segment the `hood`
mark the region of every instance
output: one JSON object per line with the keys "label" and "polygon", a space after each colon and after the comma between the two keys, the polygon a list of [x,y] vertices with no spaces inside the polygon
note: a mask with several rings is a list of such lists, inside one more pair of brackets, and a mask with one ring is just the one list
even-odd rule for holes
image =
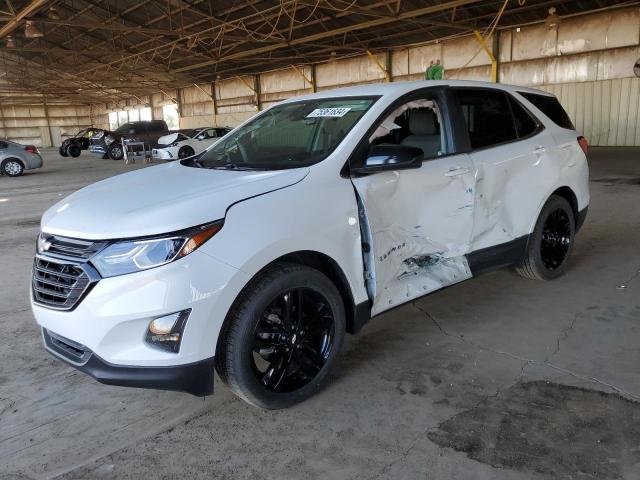
{"label": "hood", "polygon": [[159,234],[180,230],[224,218],[227,208],[238,201],[292,185],[302,180],[308,174],[309,168],[273,171],[240,171],[203,169],[184,166],[179,162],[173,162],[112,177],[84,188],[70,195],[47,210],[42,218],[41,225],[43,231],[56,235],[93,240],[125,238]]}
{"label": "hood", "polygon": [[178,132],[163,136],[159,138],[157,143],[160,145],[169,145],[175,141],[178,137]]}

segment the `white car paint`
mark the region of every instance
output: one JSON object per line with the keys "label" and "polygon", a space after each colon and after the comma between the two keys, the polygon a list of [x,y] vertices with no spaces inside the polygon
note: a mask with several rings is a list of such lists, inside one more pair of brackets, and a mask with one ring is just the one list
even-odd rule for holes
{"label": "white car paint", "polygon": [[[222,138],[221,136],[217,136],[217,132],[215,128],[207,127],[195,129],[191,137],[183,133],[177,132],[158,138],[158,145],[153,147],[152,152],[152,158],[156,160],[175,160],[180,158],[180,150],[186,147],[193,149],[194,155],[202,152]],[[179,137],[183,139],[176,142]]]}
{"label": "white car paint", "polygon": [[[168,264],[140,272],[100,280],[73,311],[57,311],[32,302],[34,315],[41,326],[85,346],[110,364],[152,366],[182,365],[213,357],[224,318],[245,285],[260,270],[285,254],[302,251],[318,252],[332,259],[345,276],[354,305],[369,304],[373,315],[472,276],[467,255],[478,250],[518,239],[531,233],[541,208],[551,193],[560,187],[569,187],[575,195],[579,212],[589,204],[588,170],[585,156],[576,141],[577,133],[559,127],[519,95],[519,91],[546,93],[522,87],[463,81],[432,81],[369,85],[329,91],[292,99],[284,103],[317,98],[380,96],[326,159],[309,167],[275,171],[233,171],[197,169],[175,162],[113,177],[80,190],[50,208],[43,217],[41,227],[45,233],[91,240],[116,239],[161,234],[224,218],[224,227],[192,254]],[[424,162],[420,169],[389,171],[351,178],[340,175],[356,147],[386,110],[402,96],[423,88],[443,86],[498,88],[511,93],[544,123],[545,129],[536,136],[485,150],[445,155]],[[147,345],[143,338],[150,319],[187,308],[193,308],[179,353],[162,352]]]}

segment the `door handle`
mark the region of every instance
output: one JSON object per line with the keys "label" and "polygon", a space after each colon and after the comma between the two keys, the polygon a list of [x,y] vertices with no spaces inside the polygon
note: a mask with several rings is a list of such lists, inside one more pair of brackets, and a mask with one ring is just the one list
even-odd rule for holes
{"label": "door handle", "polygon": [[458,167],[448,170],[444,175],[447,177],[452,177],[461,175],[469,173],[469,169],[464,167]]}
{"label": "door handle", "polygon": [[533,151],[534,154],[541,154],[547,151],[546,147],[542,146],[537,146]]}

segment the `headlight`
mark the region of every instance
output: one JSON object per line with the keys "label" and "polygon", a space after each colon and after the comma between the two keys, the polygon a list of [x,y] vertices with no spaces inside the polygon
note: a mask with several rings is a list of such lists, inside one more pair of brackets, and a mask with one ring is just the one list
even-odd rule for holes
{"label": "headlight", "polygon": [[106,145],[109,145],[115,141],[115,138],[113,136],[109,135],[105,137],[104,141]]}
{"label": "headlight", "polygon": [[223,222],[219,221],[164,237],[122,241],[113,243],[93,257],[91,261],[102,277],[114,277],[164,265],[191,253],[204,243],[221,229]]}

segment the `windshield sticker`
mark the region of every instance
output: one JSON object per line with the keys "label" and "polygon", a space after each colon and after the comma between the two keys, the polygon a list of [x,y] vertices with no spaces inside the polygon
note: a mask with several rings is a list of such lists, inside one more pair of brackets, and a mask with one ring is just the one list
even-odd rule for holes
{"label": "windshield sticker", "polygon": [[352,109],[349,107],[333,107],[331,108],[318,108],[309,113],[306,118],[328,117],[337,118],[342,117]]}

